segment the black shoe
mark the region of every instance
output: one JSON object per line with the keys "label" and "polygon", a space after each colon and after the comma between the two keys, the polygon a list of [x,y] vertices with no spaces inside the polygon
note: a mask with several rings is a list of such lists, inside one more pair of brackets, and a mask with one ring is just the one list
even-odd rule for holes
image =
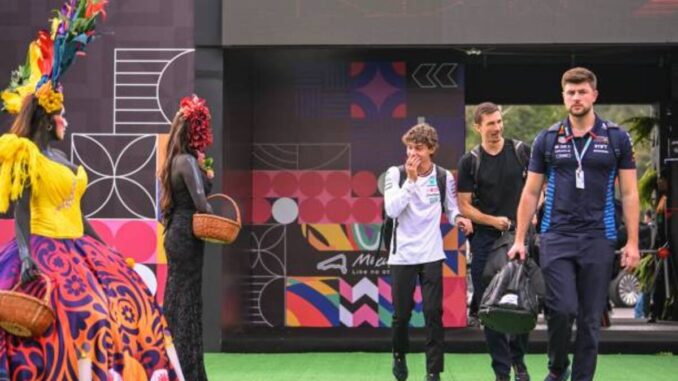
{"label": "black shoe", "polygon": [[507,376],[497,375],[495,379],[495,381],[510,381],[510,376]]}
{"label": "black shoe", "polygon": [[397,381],[406,381],[408,376],[408,370],[405,358],[404,356],[394,356],[392,370],[393,374]]}
{"label": "black shoe", "polygon": [[559,375],[556,375],[550,372],[543,381],[567,381],[570,375],[570,371],[569,368]]}
{"label": "black shoe", "polygon": [[525,365],[523,364],[518,364],[514,365],[514,373],[515,381],[530,381],[530,376]]}
{"label": "black shoe", "polygon": [[439,373],[430,373],[426,375],[425,380],[426,381],[440,381],[440,377]]}

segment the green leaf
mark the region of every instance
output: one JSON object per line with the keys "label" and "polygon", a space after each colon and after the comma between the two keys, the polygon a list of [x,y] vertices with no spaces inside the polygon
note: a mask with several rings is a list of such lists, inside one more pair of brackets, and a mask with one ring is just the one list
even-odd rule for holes
{"label": "green leaf", "polygon": [[629,132],[633,137],[633,145],[641,144],[645,142],[649,142],[651,137],[652,132],[659,123],[658,118],[650,116],[636,116],[628,119],[622,122],[622,126],[623,125],[627,126]]}
{"label": "green leaf", "polygon": [[653,167],[648,167],[641,178],[638,181],[638,186],[639,198],[644,209],[652,205],[652,194],[656,187],[657,181],[657,173]]}

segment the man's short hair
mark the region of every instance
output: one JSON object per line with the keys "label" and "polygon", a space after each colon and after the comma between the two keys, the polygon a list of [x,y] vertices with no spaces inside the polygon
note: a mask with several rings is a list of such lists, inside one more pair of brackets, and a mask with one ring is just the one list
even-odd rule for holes
{"label": "man's short hair", "polygon": [[593,72],[586,68],[582,67],[576,67],[566,71],[563,75],[561,81],[561,86],[563,90],[566,84],[570,83],[573,84],[589,83],[594,91],[597,89],[597,80],[596,76]]}
{"label": "man's short hair", "polygon": [[407,131],[402,137],[402,142],[406,145],[411,143],[418,144],[424,144],[431,149],[436,151],[438,147],[438,137],[437,132],[434,127],[426,123],[419,123],[414,126]]}
{"label": "man's short hair", "polygon": [[491,102],[485,102],[476,106],[474,112],[474,116],[473,116],[475,124],[480,125],[482,121],[483,116],[491,114],[501,110],[499,106]]}

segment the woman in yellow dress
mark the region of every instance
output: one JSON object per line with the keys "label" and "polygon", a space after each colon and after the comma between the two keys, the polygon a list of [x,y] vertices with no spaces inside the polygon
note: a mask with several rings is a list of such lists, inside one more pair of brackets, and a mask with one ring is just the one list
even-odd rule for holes
{"label": "woman in yellow dress", "polygon": [[[16,237],[0,248],[0,290],[9,290],[19,285],[19,292],[43,298],[47,290],[51,290],[47,298],[56,318],[45,332],[31,337],[20,337],[0,327],[0,381],[15,380],[49,381],[132,380],[137,381],[184,380],[164,318],[158,305],[138,274],[126,264],[124,258],[101,241],[82,214],[80,203],[87,186],[87,175],[81,166],[72,165],[63,153],[53,148],[52,143],[63,139],[68,124],[64,116],[63,98],[58,79],[72,59],[67,48],[75,35],[68,25],[61,27],[57,24],[52,34],[42,33],[31,46],[27,73],[39,73],[21,78],[13,78],[13,83],[2,95],[4,110],[19,111],[9,133],[0,136],[0,212],[6,212],[10,204],[14,203]],[[82,17],[97,17],[90,8],[94,0],[72,0],[67,3],[71,8],[62,9],[69,22],[78,17],[78,9],[82,10]],[[90,36],[90,28],[77,42],[73,54],[82,49]]]}

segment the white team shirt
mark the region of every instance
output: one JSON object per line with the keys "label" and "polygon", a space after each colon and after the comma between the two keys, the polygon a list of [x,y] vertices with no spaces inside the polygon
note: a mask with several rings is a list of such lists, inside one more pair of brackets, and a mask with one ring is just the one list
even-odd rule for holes
{"label": "white team shirt", "polygon": [[[400,174],[397,166],[389,168],[385,177],[384,195],[385,211],[388,216],[397,220],[397,229],[395,225],[391,245],[391,251],[393,251],[393,237],[396,237],[397,253],[390,253],[388,265],[406,265],[426,263],[444,259],[443,242],[440,227],[441,208],[440,193],[436,179],[437,173],[437,168],[434,164],[433,169],[429,175],[419,177],[415,183],[407,179],[400,188],[399,183]],[[455,218],[459,213],[456,195],[456,187],[454,179],[450,172],[446,170],[446,184],[445,207],[448,220],[453,224]]]}

